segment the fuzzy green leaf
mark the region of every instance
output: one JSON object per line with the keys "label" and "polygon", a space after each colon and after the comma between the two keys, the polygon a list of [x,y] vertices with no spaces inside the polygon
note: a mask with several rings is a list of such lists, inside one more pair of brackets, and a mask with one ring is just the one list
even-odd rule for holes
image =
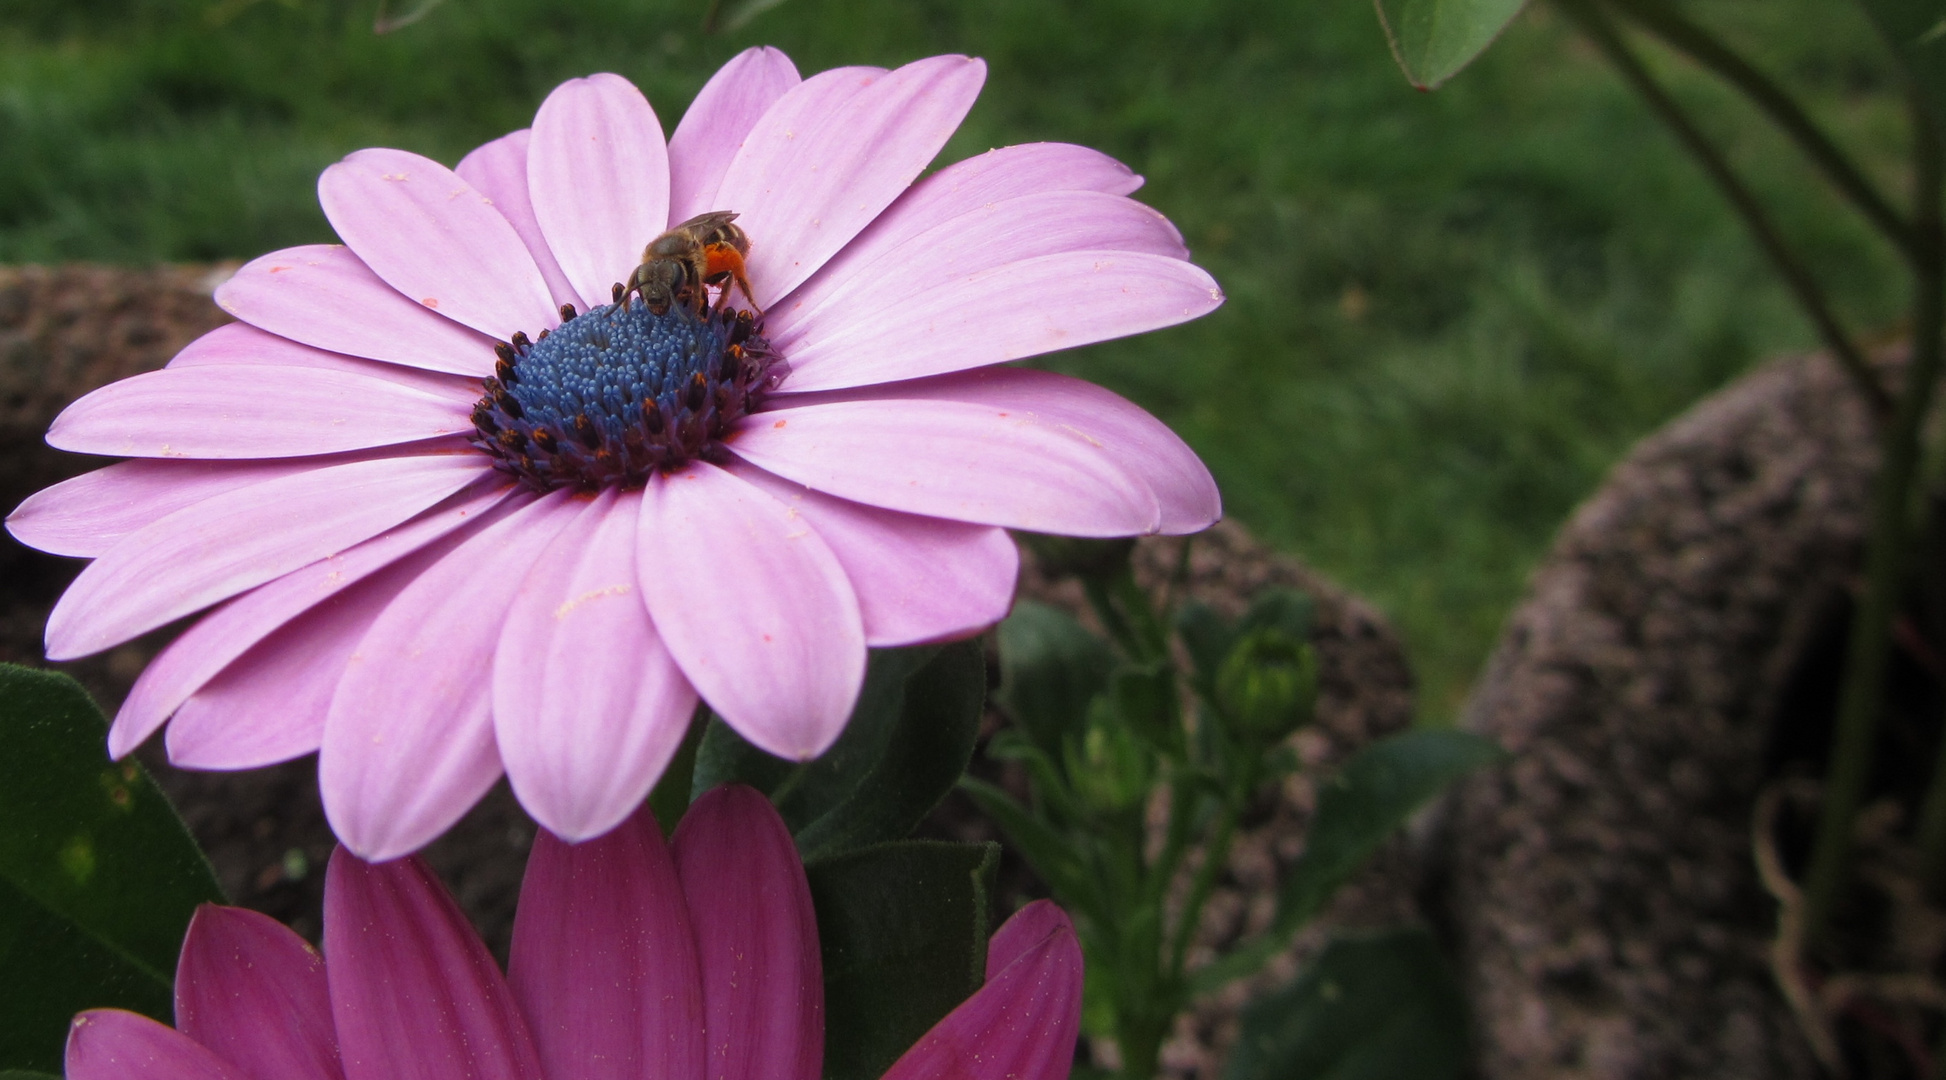
{"label": "fuzzy green leaf", "polygon": [[1430,91],[1460,71],[1483,51],[1520,11],[1525,0],[1376,0],[1377,12],[1396,61],[1414,86]]}
{"label": "fuzzy green leaf", "polygon": [[0,734],[9,749],[0,756],[0,960],[0,1067],[58,1068],[68,1018],[81,1009],[113,1005],[168,1019],[171,981],[184,932],[197,904],[223,900],[211,868],[170,806],[136,762],[108,762],[103,745],[107,724],[81,687],[66,675],[0,664]]}
{"label": "fuzzy green leaf", "polygon": [[870,847],[806,865],[819,926],[825,986],[825,1080],[875,1080],[936,1023],[982,984],[986,959],[991,881],[999,856],[998,844],[962,844],[934,841],[903,841]]}

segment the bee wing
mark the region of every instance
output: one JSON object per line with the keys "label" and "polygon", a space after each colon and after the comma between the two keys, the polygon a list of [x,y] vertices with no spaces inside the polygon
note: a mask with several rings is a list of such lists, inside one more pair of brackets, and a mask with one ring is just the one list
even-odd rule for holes
{"label": "bee wing", "polygon": [[727,225],[739,216],[737,212],[719,211],[707,212],[696,216],[676,226],[672,231],[693,231],[701,232]]}

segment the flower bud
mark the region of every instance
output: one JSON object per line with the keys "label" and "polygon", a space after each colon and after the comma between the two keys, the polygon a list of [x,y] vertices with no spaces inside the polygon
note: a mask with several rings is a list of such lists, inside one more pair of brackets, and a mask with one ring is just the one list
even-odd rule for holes
{"label": "flower bud", "polygon": [[1142,804],[1146,798],[1153,774],[1153,752],[1122,723],[1107,699],[1098,698],[1090,714],[1089,725],[1079,747],[1079,753],[1069,752],[1068,772],[1076,793],[1089,807],[1112,812],[1125,811]]}
{"label": "flower bud", "polygon": [[1216,688],[1217,704],[1239,734],[1269,741],[1278,740],[1312,719],[1318,687],[1318,664],[1314,650],[1308,644],[1275,627],[1262,627],[1246,634],[1232,649],[1219,672]]}

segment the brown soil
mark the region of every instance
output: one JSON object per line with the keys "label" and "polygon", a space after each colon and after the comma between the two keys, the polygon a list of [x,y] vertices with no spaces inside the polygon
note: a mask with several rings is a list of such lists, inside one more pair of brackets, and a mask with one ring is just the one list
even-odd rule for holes
{"label": "brown soil", "polygon": [[[207,296],[215,277],[209,268],[161,268],[150,272],[74,267],[0,269],[0,429],[12,471],[0,473],[0,501],[10,507],[36,489],[100,463],[45,449],[40,438],[59,407],[97,385],[159,366],[182,345],[223,320]],[[1375,610],[1290,559],[1270,552],[1236,525],[1226,524],[1192,541],[1186,592],[1234,618],[1269,583],[1303,588],[1320,602],[1314,639],[1323,679],[1316,725],[1293,738],[1305,762],[1325,768],[1371,740],[1407,728],[1413,714],[1412,679],[1399,641]],[[232,901],[267,912],[316,938],[324,866],[333,842],[319,806],[312,759],[245,773],[193,773],[171,768],[154,740],[139,753],[208,852]],[[1256,980],[1233,987],[1183,1020],[1164,1057],[1171,1076],[1214,1078],[1235,1032],[1235,1009],[1253,988],[1289,978],[1302,958],[1317,951],[1329,926],[1394,924],[1415,917],[1405,852],[1397,845],[1341,894],[1331,911]],[[521,869],[535,829],[503,784],[425,853],[503,959]],[[1243,830],[1203,920],[1197,959],[1268,924],[1278,875],[1301,851],[1304,824],[1315,799],[1315,781],[1304,774],[1264,801]],[[9,540],[0,543],[0,659],[41,664],[40,634],[48,609],[81,564],[28,551]],[[63,668],[78,676],[111,714],[153,651],[168,637],[167,632]],[[953,796],[922,827],[925,834],[981,840],[995,834],[967,801]],[[1144,584],[1159,589],[1179,565],[1182,540],[1150,538],[1137,546],[1137,569]],[[1046,581],[1028,560],[1020,593],[1086,615],[1077,586]],[[1007,911],[1041,891],[1029,872],[1012,861],[1003,870],[1001,905]]]}
{"label": "brown soil", "polygon": [[1812,1057],[1770,975],[1765,951],[1776,925],[1776,906],[1760,887],[1752,862],[1752,806],[1768,774],[1776,719],[1807,692],[1792,674],[1843,605],[1859,547],[1874,456],[1868,419],[1835,364],[1803,357],[1770,365],[1707,400],[1634,449],[1564,527],[1508,628],[1466,711],[1466,726],[1496,738],[1515,755],[1508,765],[1465,786],[1437,849],[1451,857],[1447,904],[1476,1016],[1482,1071],[1491,1079],[1812,1076]]}

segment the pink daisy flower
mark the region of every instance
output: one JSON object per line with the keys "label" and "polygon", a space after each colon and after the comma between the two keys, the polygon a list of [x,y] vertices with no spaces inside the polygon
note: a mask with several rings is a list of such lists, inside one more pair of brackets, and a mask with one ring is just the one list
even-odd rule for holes
{"label": "pink daisy flower", "polygon": [[[115,720],[108,748],[123,757],[167,722],[170,759],[198,769],[253,768],[317,751],[324,804],[339,837],[376,861],[412,852],[446,829],[503,774],[542,825],[573,841],[599,835],[628,817],[672,758],[699,697],[754,745],[790,759],[815,757],[836,739],[859,693],[867,648],[952,639],[993,624],[1009,609],[1018,562],[1007,528],[1090,537],[1199,531],[1221,514],[1211,476],[1184,443],[1141,409],[1093,385],[1003,362],[1177,323],[1211,311],[1222,297],[1165,217],[1126,197],[1141,180],[1105,155],[1063,143],[1010,146],[919,176],[964,116],[984,79],[980,61],[948,55],[890,70],[838,68],[803,81],[780,51],[756,48],[732,60],[705,86],[669,141],[639,90],[613,74],[569,81],[546,98],[532,127],[479,147],[453,170],[403,150],[365,149],[324,171],[321,204],[343,243],[281,250],[244,266],[215,296],[239,320],[192,343],[166,367],[90,393],[57,418],[48,441],[72,451],[134,458],[37,493],[7,519],[13,536],[44,551],[93,559],[51,613],[48,658],[83,657],[213,607],[150,664]],[[750,296],[727,285],[714,304],[614,302],[651,237],[712,210],[740,215]]]}
{"label": "pink daisy flower", "polygon": [[[763,796],[748,788],[720,788],[697,801],[668,846],[646,811],[599,840],[573,846],[544,833],[537,838],[523,883],[506,976],[433,874],[417,858],[370,865],[340,848],[327,871],[323,957],[277,921],[244,909],[205,905],[192,922],[176,973],[176,1030],[131,1012],[96,1009],[75,1018],[66,1051],[66,1080],[788,1080],[819,1080],[825,1051],[821,959],[810,893],[788,831]],[[990,940],[984,985],[944,1018],[888,1070],[886,1080],[1065,1080],[1079,1032],[1083,962],[1071,925],[1061,910],[1042,900],[1017,913]]]}

